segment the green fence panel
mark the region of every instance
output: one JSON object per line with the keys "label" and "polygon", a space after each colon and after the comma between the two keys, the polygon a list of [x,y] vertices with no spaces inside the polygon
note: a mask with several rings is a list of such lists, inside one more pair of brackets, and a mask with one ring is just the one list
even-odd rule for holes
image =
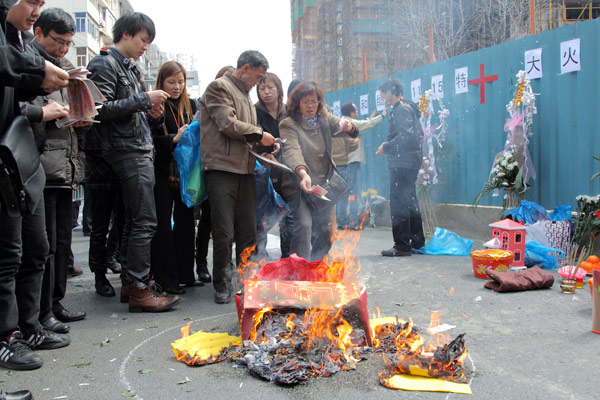
{"label": "green fence panel", "polygon": [[[534,117],[533,132],[529,148],[538,179],[532,180],[526,198],[550,209],[562,204],[576,205],[575,196],[582,194],[594,195],[600,193],[600,179],[591,182],[590,177],[600,169],[600,164],[591,157],[600,154],[599,60],[600,48],[600,20],[592,20],[530,36],[391,75],[403,83],[405,97],[411,99],[411,81],[421,79],[424,92],[429,87],[432,76],[443,74],[444,90],[444,104],[450,112],[446,142],[442,150],[437,152],[437,162],[439,183],[434,190],[434,197],[437,202],[471,204],[487,180],[495,154],[503,149],[506,138],[504,125],[509,115],[505,106],[514,96],[518,71],[525,69],[524,52],[541,47],[543,72],[542,78],[531,80],[538,112]],[[387,135],[387,121],[363,135],[367,158],[362,170],[362,189],[374,188],[384,196],[389,197],[389,175],[385,158],[376,156],[374,152]],[[341,104],[350,100],[360,105],[360,96],[368,94],[369,113],[375,109],[375,92],[385,77],[327,94],[325,99],[330,106],[338,100]],[[485,67],[485,76],[498,75],[498,80],[485,83],[485,103],[480,104],[480,85],[469,85],[469,92],[456,94],[454,86],[455,68],[468,67],[469,80],[480,78],[480,64]],[[580,38],[581,71],[561,74],[561,42]],[[501,197],[488,196],[480,204],[501,205]]]}

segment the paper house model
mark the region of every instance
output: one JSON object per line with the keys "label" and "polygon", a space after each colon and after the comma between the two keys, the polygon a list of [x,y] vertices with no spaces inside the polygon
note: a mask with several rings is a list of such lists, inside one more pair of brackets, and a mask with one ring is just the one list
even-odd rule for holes
{"label": "paper house model", "polygon": [[491,228],[491,238],[500,240],[502,249],[509,250],[514,253],[514,259],[510,267],[524,267],[525,247],[525,240],[526,230],[525,226],[509,219],[506,219],[489,224]]}

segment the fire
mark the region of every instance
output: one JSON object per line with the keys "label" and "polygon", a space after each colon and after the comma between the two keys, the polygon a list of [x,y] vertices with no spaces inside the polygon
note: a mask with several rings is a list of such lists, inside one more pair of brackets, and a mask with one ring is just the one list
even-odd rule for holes
{"label": "fire", "polygon": [[385,372],[380,373],[380,381],[384,386],[390,376],[398,374],[408,374],[435,377],[456,382],[466,382],[466,377],[464,371],[463,362],[467,355],[467,351],[464,345],[464,334],[458,335],[453,341],[449,341],[449,335],[440,331],[439,312],[433,312],[431,322],[427,330],[431,337],[427,340],[414,328],[412,320],[406,323],[386,324],[375,327],[375,344],[378,351],[384,352],[384,360],[388,368]]}

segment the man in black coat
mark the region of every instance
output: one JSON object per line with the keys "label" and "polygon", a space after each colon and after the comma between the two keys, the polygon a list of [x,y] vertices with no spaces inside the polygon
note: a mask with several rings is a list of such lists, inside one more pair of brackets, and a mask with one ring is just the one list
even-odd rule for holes
{"label": "man in black coat", "polygon": [[[121,293],[121,302],[129,302],[129,312],[145,311],[152,312],[168,310],[180,301],[179,297],[164,296],[150,286],[151,242],[155,233],[157,223],[153,189],[155,182],[153,159],[153,143],[146,113],[155,110],[156,116],[163,112],[163,102],[169,95],[161,90],[147,91],[134,60],[142,56],[155,36],[154,22],[142,12],[122,15],[113,25],[113,38],[115,46],[95,57],[89,64],[90,78],[106,98],[95,119],[101,124],[94,124],[84,137],[84,149],[99,150],[102,158],[120,181],[125,209],[125,223],[121,244],[121,261],[124,272]],[[92,206],[97,207],[99,199],[94,198]],[[92,238],[94,237],[95,221],[92,225]]]}
{"label": "man in black coat", "polygon": [[[37,209],[19,216],[9,216],[0,204],[0,286],[0,367],[22,370],[39,368],[42,364],[42,359],[31,351],[30,346],[42,345],[45,340],[42,328],[38,321],[39,313],[40,290],[48,246],[44,228],[44,207],[38,203]],[[4,134],[19,112],[15,94],[20,98],[50,93],[67,85],[68,79],[67,73],[41,58],[24,54],[17,49],[7,45],[4,32],[7,13],[15,4],[15,0],[0,0],[0,109],[2,110],[0,124],[0,135]],[[26,243],[41,247],[35,263],[25,264],[25,257],[33,257],[25,249]],[[38,15],[43,1],[23,3],[22,6],[32,8],[30,15]],[[6,165],[0,160],[0,182],[10,182]],[[1,190],[11,190],[10,186],[2,185]],[[24,340],[23,335],[28,339],[33,339],[29,344]],[[43,232],[41,239],[38,232]]]}
{"label": "man in black coat", "polygon": [[415,104],[403,98],[403,89],[399,79],[391,78],[382,83],[379,88],[383,99],[388,106],[392,106],[392,110],[389,114],[389,132],[387,141],[381,144],[375,153],[380,156],[386,155],[388,160],[388,166],[390,173],[390,204],[394,244],[392,248],[381,252],[383,256],[410,256],[413,249],[417,249],[423,246],[425,241],[422,226],[422,221],[416,193],[416,181],[422,158],[422,150],[423,132],[419,119],[419,110]]}

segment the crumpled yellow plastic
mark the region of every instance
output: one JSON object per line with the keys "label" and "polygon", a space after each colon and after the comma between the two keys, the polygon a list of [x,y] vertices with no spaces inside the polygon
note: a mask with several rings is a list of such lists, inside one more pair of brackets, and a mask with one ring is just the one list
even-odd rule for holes
{"label": "crumpled yellow plastic", "polygon": [[447,392],[465,394],[472,394],[472,392],[469,384],[465,383],[457,383],[435,378],[401,374],[403,375],[394,375],[389,378],[385,378],[381,379],[381,383],[388,388],[415,391],[424,391]]}
{"label": "crumpled yellow plastic", "polygon": [[242,341],[241,336],[232,336],[225,333],[212,333],[200,331],[177,340],[171,344],[174,353],[179,358],[187,354],[191,359],[202,360],[209,359],[211,355],[217,355],[223,348],[232,346],[233,345],[241,345]]}

